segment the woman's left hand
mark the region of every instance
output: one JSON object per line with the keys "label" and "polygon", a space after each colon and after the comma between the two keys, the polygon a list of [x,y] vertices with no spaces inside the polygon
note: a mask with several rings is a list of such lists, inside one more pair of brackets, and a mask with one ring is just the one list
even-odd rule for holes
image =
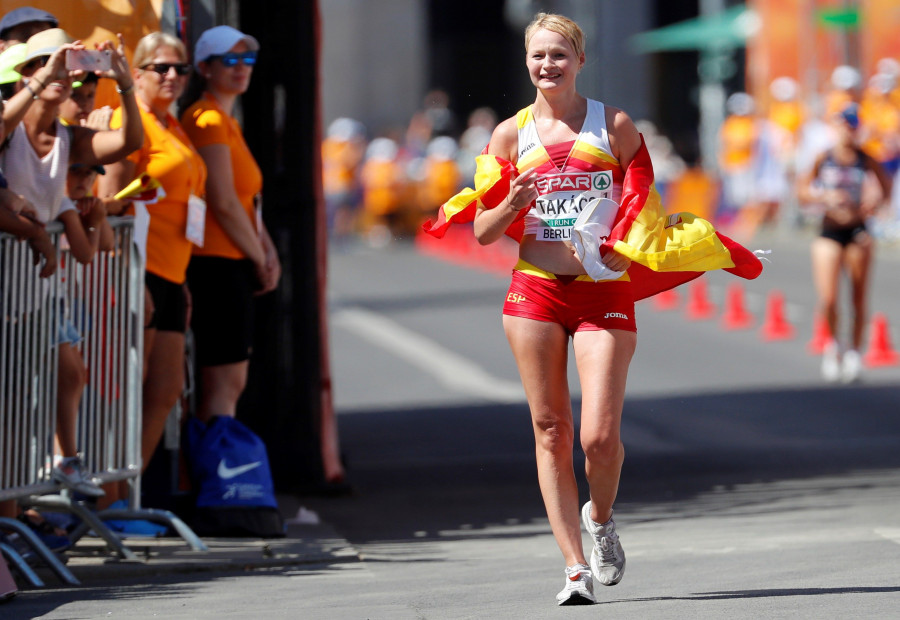
{"label": "woman's left hand", "polygon": [[601,259],[602,263],[608,268],[614,271],[622,272],[627,271],[630,266],[632,261],[628,258],[614,250],[609,250]]}
{"label": "woman's left hand", "polygon": [[112,41],[103,41],[96,45],[97,50],[110,50],[110,71],[96,72],[99,77],[104,77],[114,79],[118,84],[120,89],[124,90],[130,87],[133,83],[133,79],[129,65],[125,55],[124,37],[121,33],[117,33],[118,46],[114,46]]}

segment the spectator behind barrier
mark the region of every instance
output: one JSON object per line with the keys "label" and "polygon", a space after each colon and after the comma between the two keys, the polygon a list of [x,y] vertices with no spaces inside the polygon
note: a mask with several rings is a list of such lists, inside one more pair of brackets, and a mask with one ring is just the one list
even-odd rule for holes
{"label": "spectator behind barrier", "polygon": [[209,173],[206,181],[207,203],[205,242],[202,247],[195,246],[188,270],[188,281],[193,299],[192,326],[199,374],[199,396],[195,415],[206,423],[217,415],[235,417],[238,401],[246,385],[252,347],[254,296],[270,292],[277,287],[281,272],[280,260],[262,218],[262,173],[245,141],[234,113],[238,99],[249,87],[259,47],[255,38],[228,26],[217,26],[202,33],[195,45],[194,62],[196,69],[193,79],[200,94],[182,114],[182,124],[206,164]]}
{"label": "spectator behind barrier", "polygon": [[[206,167],[178,121],[169,111],[184,89],[190,69],[186,47],[177,37],[161,32],[155,32],[142,37],[133,54],[135,92],[141,103],[140,115],[145,129],[143,144],[127,158],[107,166],[105,175],[100,178],[98,193],[113,214],[125,211],[143,216],[142,206],[134,208],[129,202],[114,199],[116,194],[141,174],[146,173],[161,184],[166,195],[148,207],[149,223],[146,245],[146,323],[144,332],[142,445],[141,450],[143,469],[147,466],[162,436],[168,415],[182,393],[184,380],[184,357],[188,302],[185,280],[193,242],[188,235],[196,239],[202,232],[188,226],[189,211],[196,210],[198,218],[191,221],[203,223],[204,204],[200,198],[204,193]],[[113,113],[111,127],[118,127],[128,120],[120,108]],[[128,492],[127,484],[114,491],[108,489],[109,500],[115,495],[124,498]]]}
{"label": "spectator behind barrier", "polygon": [[[65,69],[65,55],[68,49],[84,49],[60,28],[40,30],[28,40],[25,57],[15,68],[22,76],[25,86],[7,104],[2,115],[11,140],[0,155],[0,165],[12,189],[34,205],[37,220],[44,223],[60,218],[64,222],[76,260],[89,262],[97,248],[105,212],[101,209],[86,215],[87,228],[72,207],[65,204],[66,171],[70,163],[80,162],[93,166],[118,159],[138,146],[142,130],[134,98],[130,95],[131,81],[121,36],[117,50],[110,41],[99,44],[98,49],[110,50],[113,68],[104,75],[119,81],[129,120],[122,131],[94,131],[79,127],[67,129],[57,120],[60,105],[69,97],[74,73]],[[84,475],[77,449],[76,419],[85,379],[85,370],[78,351],[72,346],[80,337],[62,311],[60,329],[56,340],[59,347],[59,383],[57,395],[57,435],[63,460],[53,471],[52,478],[80,493],[96,497],[104,493]]]}

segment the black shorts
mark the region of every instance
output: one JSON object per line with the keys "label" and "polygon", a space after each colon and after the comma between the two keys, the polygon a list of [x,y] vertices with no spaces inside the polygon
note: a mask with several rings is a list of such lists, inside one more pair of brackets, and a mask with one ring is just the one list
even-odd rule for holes
{"label": "black shorts", "polygon": [[187,307],[183,284],[177,284],[148,272],[145,275],[145,282],[154,306],[153,315],[146,327],[160,331],[168,331],[186,333],[186,317]]}
{"label": "black shorts", "polygon": [[194,337],[196,360],[199,366],[213,366],[241,362],[249,359],[251,354],[254,317],[254,292],[258,286],[252,261],[217,257],[193,256],[189,265],[187,275],[193,303],[191,326]]}
{"label": "black shorts", "polygon": [[844,247],[854,242],[855,238],[861,233],[865,233],[867,229],[864,224],[850,228],[845,228],[823,229],[820,236],[837,242]]}

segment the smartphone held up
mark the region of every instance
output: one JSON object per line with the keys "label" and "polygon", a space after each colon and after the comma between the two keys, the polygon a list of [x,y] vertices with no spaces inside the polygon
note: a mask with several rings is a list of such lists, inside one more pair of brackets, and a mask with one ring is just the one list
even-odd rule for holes
{"label": "smartphone held up", "polygon": [[69,49],[66,53],[66,69],[70,71],[84,71],[88,72],[103,71],[109,71],[111,67],[111,50],[96,50],[80,49],[82,50]]}

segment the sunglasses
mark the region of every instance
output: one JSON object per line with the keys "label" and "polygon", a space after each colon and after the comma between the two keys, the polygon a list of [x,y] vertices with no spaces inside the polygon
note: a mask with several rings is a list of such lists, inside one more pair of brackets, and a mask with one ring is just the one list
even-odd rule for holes
{"label": "sunglasses", "polygon": [[49,56],[42,56],[34,59],[30,61],[22,67],[22,71],[37,69],[43,67],[47,64],[49,60]]}
{"label": "sunglasses", "polygon": [[218,60],[226,67],[234,67],[240,62],[247,66],[254,66],[257,59],[257,51],[247,51],[242,53],[231,52],[221,55],[213,55],[208,58],[209,61]]}
{"label": "sunglasses", "polygon": [[163,76],[168,74],[170,69],[174,69],[178,76],[187,76],[191,71],[191,65],[184,63],[154,63],[139,67],[144,70],[155,72]]}

